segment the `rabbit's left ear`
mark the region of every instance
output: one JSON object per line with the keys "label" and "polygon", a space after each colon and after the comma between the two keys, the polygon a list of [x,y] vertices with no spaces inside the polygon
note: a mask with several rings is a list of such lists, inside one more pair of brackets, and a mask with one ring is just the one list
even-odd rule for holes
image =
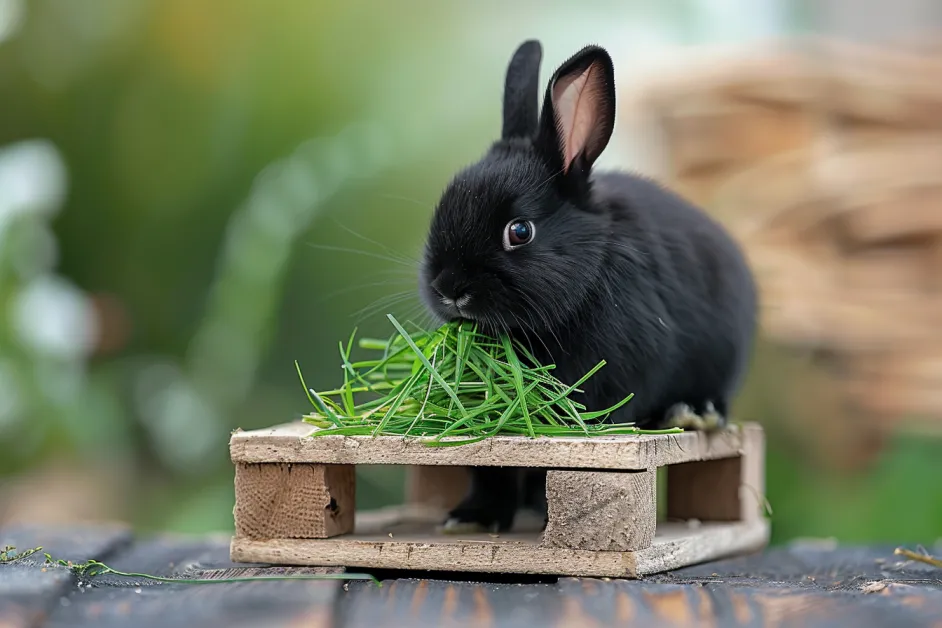
{"label": "rabbit's left ear", "polygon": [[521,44],[515,52],[508,66],[505,81],[504,93],[502,139],[532,137],[536,133],[538,124],[539,70],[542,58],[542,47],[538,40],[527,40]]}
{"label": "rabbit's left ear", "polygon": [[563,63],[550,80],[546,90],[538,137],[538,146],[551,163],[566,174],[575,168],[586,174],[608,144],[614,128],[615,108],[614,70],[612,60],[605,50],[596,46],[587,46]]}

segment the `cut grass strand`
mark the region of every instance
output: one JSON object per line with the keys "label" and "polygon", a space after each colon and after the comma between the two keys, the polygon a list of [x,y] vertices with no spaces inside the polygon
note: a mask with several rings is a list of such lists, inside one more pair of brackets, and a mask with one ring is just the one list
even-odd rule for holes
{"label": "cut grass strand", "polygon": [[318,428],[313,435],[420,437],[428,446],[452,446],[477,442],[493,436],[558,437],[680,433],[682,429],[642,430],[631,424],[608,424],[605,419],[632,398],[631,394],[605,410],[588,411],[570,396],[583,391],[579,388],[606,364],[603,360],[573,384],[565,384],[553,376],[554,365],[540,365],[525,346],[505,335],[495,339],[482,334],[471,321],[451,322],[435,330],[410,333],[391,315],[386,316],[397,331],[388,340],[360,339],[359,349],[379,354],[373,359],[351,360],[355,330],[346,344],[339,342],[344,382],[341,388],[318,392],[306,386],[297,363],[298,376],[315,411],[303,419]]}

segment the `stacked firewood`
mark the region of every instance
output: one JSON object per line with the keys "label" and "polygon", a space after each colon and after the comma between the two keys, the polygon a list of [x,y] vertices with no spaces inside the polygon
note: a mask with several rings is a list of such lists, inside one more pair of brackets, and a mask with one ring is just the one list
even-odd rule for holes
{"label": "stacked firewood", "polygon": [[637,109],[646,128],[657,130],[649,144],[661,153],[666,182],[724,222],[742,243],[759,279],[762,296],[762,332],[772,342],[809,349],[828,358],[826,389],[856,421],[884,426],[900,424],[942,427],[942,51],[878,49],[814,39],[681,64],[679,71],[663,73],[645,88]]}

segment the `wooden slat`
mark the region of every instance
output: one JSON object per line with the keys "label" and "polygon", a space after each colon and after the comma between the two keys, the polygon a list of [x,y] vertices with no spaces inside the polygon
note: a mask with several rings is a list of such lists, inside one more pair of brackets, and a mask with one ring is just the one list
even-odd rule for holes
{"label": "wooden slat", "polygon": [[419,440],[388,436],[374,437],[323,436],[307,438],[316,429],[302,421],[266,429],[234,432],[230,440],[230,458],[235,463],[393,464],[397,465],[500,466],[571,469],[580,468],[602,470],[642,470],[682,462],[738,456],[742,451],[742,433],[737,425],[716,433],[686,432],[681,434],[569,438],[492,437],[480,442],[453,447],[429,447]]}
{"label": "wooden slat", "polygon": [[849,205],[854,206],[875,198],[881,200],[914,188],[925,188],[939,185],[942,169],[942,135],[937,133],[924,133],[914,136],[903,134],[895,139],[865,149],[851,150],[831,150],[820,153],[815,165],[835,195],[835,201],[846,198]]}
{"label": "wooden slat", "polygon": [[883,247],[866,249],[857,254],[848,255],[839,262],[836,274],[838,283],[846,289],[855,291],[900,292],[916,293],[921,295],[932,286],[933,279],[931,268],[931,262],[934,252],[927,246],[914,246],[910,244],[891,247]]}
{"label": "wooden slat", "polygon": [[[335,626],[333,610],[338,593],[342,591],[342,580],[219,582],[209,585],[162,583],[147,579],[109,574],[97,576],[91,581],[77,582],[67,568],[49,566],[28,559],[11,565],[0,565],[0,626],[68,626],[72,628],[99,628],[103,626],[132,626],[136,628],[162,628],[168,626],[223,626],[230,628],[308,626],[316,628]],[[234,564],[229,559],[229,537],[216,535],[163,535],[134,541],[125,527],[105,525],[35,529],[22,527],[0,531],[0,539],[27,545],[41,544],[57,557],[82,561],[92,558],[101,560],[117,570],[173,578],[212,579],[286,575],[343,571],[337,568],[298,569]],[[34,598],[39,581],[52,580],[62,582],[46,600]]]}
{"label": "wooden slat", "polygon": [[[942,592],[902,583],[883,577],[856,590],[829,591],[823,586],[814,586],[814,580],[834,581],[822,576],[829,564],[820,571],[810,569],[800,572],[803,582],[782,570],[769,569],[773,576],[764,580],[753,578],[750,573],[722,571],[714,576],[636,581],[563,578],[554,584],[476,583],[420,579],[396,580],[381,589],[354,582],[342,602],[343,626],[433,628],[450,627],[498,628],[546,626],[557,628],[596,628],[619,627],[644,628],[723,628],[729,626],[760,628],[824,628],[904,626],[935,626],[942,609]],[[781,554],[775,553],[768,560],[781,559]],[[782,585],[780,578],[788,579],[788,585]],[[834,560],[846,557],[842,552]]]}
{"label": "wooden slat", "polygon": [[748,162],[804,147],[812,141],[816,130],[816,118],[803,108],[740,103],[706,94],[692,97],[674,104],[663,116],[662,123],[666,132],[674,171],[677,175],[743,162]]}
{"label": "wooden slat", "polygon": [[939,127],[942,122],[942,67],[939,60],[886,47],[854,44],[846,41],[820,39],[815,44],[812,53],[816,61],[828,68],[829,77],[825,84],[825,97],[830,110],[855,119],[876,121],[906,126]]}
{"label": "wooden slat", "polygon": [[634,552],[607,552],[565,549],[540,546],[540,533],[504,533],[497,539],[485,534],[442,537],[432,526],[418,527],[410,533],[359,535],[316,540],[286,539],[262,541],[232,537],[231,556],[235,561],[307,565],[346,566],[352,568],[393,569],[524,574],[554,574],[575,576],[635,578],[709,560],[760,549],[768,543],[769,525],[765,519],[744,523],[713,523],[691,528],[685,525],[669,524],[660,525],[652,547]]}
{"label": "wooden slat", "polygon": [[644,94],[641,98],[644,106],[662,110],[688,98],[706,94],[732,99],[739,102],[778,106],[802,106],[814,102],[828,76],[826,68],[819,64],[810,63],[804,41],[774,41],[764,45],[737,46],[711,49],[701,46],[677,64],[660,69],[645,78]]}
{"label": "wooden slat", "polygon": [[841,220],[847,235],[855,244],[866,246],[880,244],[908,238],[942,234],[942,189],[931,189],[925,190],[916,189],[899,194],[896,198],[871,202],[842,213]]}
{"label": "wooden slat", "polygon": [[[44,557],[42,552],[16,562],[0,566],[0,627],[39,626],[57,606],[60,599],[67,594],[75,582],[68,569],[43,565]],[[56,559],[69,560],[80,563],[90,559],[109,560],[117,552],[131,542],[131,531],[127,526],[118,524],[82,525],[66,528],[17,524],[0,529],[0,547],[14,546],[19,553],[40,547]]]}
{"label": "wooden slat", "polygon": [[[272,581],[207,585],[159,584],[100,576],[98,586],[68,589],[47,611],[28,606],[21,597],[0,606],[0,626],[67,626],[71,628],[195,626],[273,626],[434,628],[452,626],[507,628],[519,626],[570,626],[577,628],[612,626],[801,626],[817,628],[938,625],[942,612],[942,582],[935,568],[894,556],[892,544],[874,547],[842,547],[832,541],[783,545],[744,557],[713,562],[635,580],[611,580],[487,575],[485,583],[439,571],[446,579],[385,579],[381,588],[369,582],[351,582],[346,594],[338,581]],[[122,570],[208,578],[302,574],[321,569],[237,565],[228,561],[229,543],[211,537],[163,536],[131,543],[126,536],[120,544],[88,542],[95,556]],[[81,535],[60,527],[41,534],[52,550],[82,554],[70,549],[61,540],[103,538],[87,528]],[[21,569],[42,570],[41,564],[0,565],[0,582],[5,588],[23,589]],[[16,538],[27,539],[21,528]],[[928,550],[938,553],[942,545]]]}

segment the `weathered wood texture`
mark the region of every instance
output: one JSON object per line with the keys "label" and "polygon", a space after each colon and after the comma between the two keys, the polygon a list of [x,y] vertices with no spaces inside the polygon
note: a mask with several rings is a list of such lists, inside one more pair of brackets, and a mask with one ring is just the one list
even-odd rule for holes
{"label": "weathered wood texture", "polygon": [[607,472],[583,471],[548,471],[546,485],[548,520],[541,544],[547,547],[622,552],[642,550],[650,547],[654,541],[657,515],[655,469],[644,471]]}
{"label": "weathered wood texture", "polygon": [[489,573],[532,574],[634,578],[722,557],[759,550],[769,542],[769,525],[765,519],[746,523],[704,524],[694,527],[676,523],[659,526],[653,543],[650,547],[636,551],[598,551],[548,547],[542,544],[540,532],[512,532],[495,537],[489,534],[443,535],[435,530],[437,521],[399,527],[396,532],[379,531],[329,539],[281,539],[262,541],[233,537],[231,547],[232,560],[297,565],[326,565],[362,569],[385,569]]}
{"label": "weathered wood texture", "polygon": [[942,578],[928,567],[894,560],[891,548],[829,548],[795,545],[752,556],[711,563],[637,581],[561,578],[556,582],[524,584],[491,580],[486,583],[454,581],[453,573],[438,579],[385,580],[382,588],[352,582],[337,611],[343,626],[399,627],[427,628],[443,626],[501,628],[543,626],[574,628],[630,627],[635,628],[687,628],[740,626],[790,628],[905,628],[942,626]]}
{"label": "weathered wood texture", "polygon": [[[733,426],[721,432],[569,439],[494,438],[481,443],[449,448],[430,448],[415,440],[399,438],[308,437],[312,429],[304,424],[291,424],[251,433],[234,433],[231,444],[237,470],[236,529],[231,548],[233,560],[294,564],[430,570],[449,568],[474,572],[523,573],[632,577],[757,549],[768,543],[769,526],[758,514],[757,499],[763,495],[764,440],[759,425]],[[325,485],[325,470],[342,461],[338,469],[352,469],[354,463],[414,464],[422,459],[433,469],[460,464],[549,467],[546,482],[548,521],[544,535],[535,530],[511,535],[458,537],[436,530],[445,504],[461,497],[444,491],[456,485],[447,481],[426,495],[431,501],[410,501],[436,514],[404,530],[398,521],[387,521],[388,527],[366,531],[363,517],[358,517],[356,530],[324,527],[324,505],[335,491]],[[717,463],[678,474],[674,481],[676,493],[673,519],[719,520],[729,523],[692,528],[684,524],[666,526],[657,533],[656,466],[684,463],[690,464]],[[317,470],[314,480],[302,469],[306,466]],[[727,511],[718,511],[712,502],[717,500]],[[650,465],[634,471],[635,465]]]}
{"label": "weathered wood texture", "polygon": [[[835,628],[918,627],[939,628],[942,617],[942,574],[937,570],[893,556],[893,547],[845,548],[819,543],[776,548],[753,556],[710,563],[640,580],[546,579],[489,577],[487,582],[461,582],[455,573],[441,573],[442,580],[386,578],[381,589],[369,583],[351,582],[346,593],[338,581],[273,581],[204,585],[163,584],[104,575],[90,583],[76,583],[66,570],[46,569],[34,560],[0,566],[0,625],[7,627],[131,628],[272,626],[437,628],[441,627],[510,628],[537,626],[595,627],[730,626]],[[78,560],[97,558],[121,570],[173,577],[218,578],[222,576],[275,575],[305,573],[304,569],[230,563],[226,538],[168,536],[134,540],[123,526],[67,529],[9,528],[0,530],[0,544],[15,543],[19,548],[42,545],[56,556]],[[49,574],[63,580],[44,595],[30,596],[23,592],[43,588]]]}
{"label": "weathered wood texture", "polygon": [[742,429],[736,426],[711,434],[700,432],[660,435],[566,438],[495,437],[457,447],[430,447],[415,439],[387,436],[374,437],[308,436],[316,429],[302,421],[265,429],[235,432],[230,438],[230,458],[235,463],[380,464],[446,466],[508,466],[546,468],[610,470],[642,470],[682,462],[739,456],[742,449]]}
{"label": "weathered wood texture", "polygon": [[[74,583],[70,573],[64,569],[43,569],[41,562],[45,559],[40,552],[30,559],[0,566],[0,625],[13,627],[41,625],[57,607],[63,597],[68,595]],[[21,551],[39,547],[57,558],[79,562],[83,562],[93,558],[103,560],[113,556],[115,551],[128,545],[131,541],[130,529],[121,525],[79,526],[69,529],[12,527],[0,530],[0,547],[12,546]]]}
{"label": "weathered wood texture", "polygon": [[354,527],[355,499],[355,468],[351,465],[335,465],[267,463],[255,464],[240,463],[235,465],[235,502],[234,513],[236,533],[241,536],[258,539],[285,538],[325,538],[351,532]]}
{"label": "weathered wood texture", "polygon": [[[340,581],[266,581],[196,585],[165,583],[107,574],[85,582],[76,581],[68,569],[43,565],[41,555],[0,566],[0,626],[8,627],[131,628],[163,628],[167,626],[207,627],[310,626],[315,628],[332,626],[333,606],[342,585]],[[272,576],[299,570],[281,567],[272,568],[232,563],[228,556],[228,535],[199,537],[165,536],[135,541],[126,526],[85,526],[72,529],[13,527],[0,530],[0,545],[13,544],[19,549],[41,546],[56,558],[83,562],[89,559],[100,560],[118,570],[172,578],[216,579],[257,575]]]}

